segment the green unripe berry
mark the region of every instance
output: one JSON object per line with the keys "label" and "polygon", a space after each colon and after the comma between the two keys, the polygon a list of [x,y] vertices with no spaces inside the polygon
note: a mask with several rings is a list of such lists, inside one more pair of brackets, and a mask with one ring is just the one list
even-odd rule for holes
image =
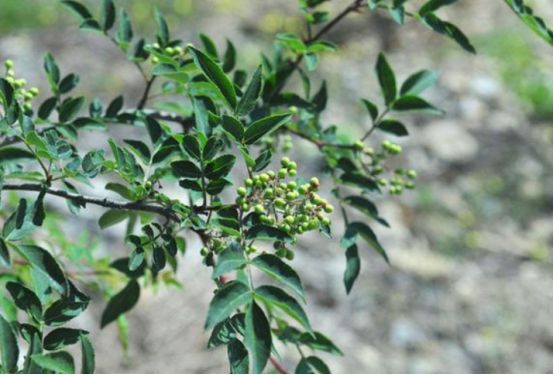
{"label": "green unripe berry", "polygon": [[13,77],[9,76],[6,79],[7,82],[11,84],[9,85],[15,86],[15,81]]}
{"label": "green unripe berry", "polygon": [[415,188],[415,184],[414,183],[409,181],[410,182],[406,182],[404,185],[406,189],[410,189],[410,190]]}
{"label": "green unripe berry", "polygon": [[253,245],[252,245],[248,247],[247,250],[248,253],[253,253],[257,251],[257,247]]}
{"label": "green unripe berry", "polygon": [[321,219],[321,223],[324,225],[329,226],[331,224],[331,220],[328,218],[325,217]]}
{"label": "green unripe berry", "polygon": [[364,145],[363,141],[359,140],[353,143],[353,145],[355,150],[362,151],[364,149]]}
{"label": "green unripe berry", "polygon": [[15,77],[15,73],[13,69],[8,69],[6,72],[6,76],[9,77],[13,77],[11,78]]}
{"label": "green unripe berry", "polygon": [[286,206],[286,202],[285,200],[281,198],[276,198],[274,202],[275,206],[279,208],[284,208]]}
{"label": "green unripe berry", "polygon": [[287,249],[285,248],[280,248],[282,249],[278,249],[276,253],[277,256],[282,258],[286,257],[287,253]]}
{"label": "green unripe berry", "polygon": [[27,102],[28,103],[24,103],[23,106],[24,110],[26,111],[30,111],[32,110],[32,106],[31,104]]}
{"label": "green unripe berry", "polygon": [[174,48],[176,54],[182,55],[184,53],[184,49],[180,46],[178,46]]}
{"label": "green unripe berry", "polygon": [[370,155],[370,156],[374,154],[374,149],[371,147],[367,147],[363,149],[363,152],[368,155]]}
{"label": "green unripe berry", "polygon": [[278,173],[278,177],[280,178],[284,178],[286,177],[288,172],[287,169],[283,168],[279,169]]}
{"label": "green unripe berry", "polygon": [[296,199],[297,196],[296,196],[295,192],[288,192],[286,195],[286,199],[289,201],[291,201],[295,199]]}
{"label": "green unripe berry", "polygon": [[166,47],[164,50],[164,52],[170,55],[173,55],[175,53],[175,49],[171,47]]}
{"label": "green unripe berry", "polygon": [[410,179],[415,179],[417,176],[417,172],[413,169],[409,169],[406,173],[407,177],[412,178]]}
{"label": "green unripe berry", "polygon": [[382,186],[388,185],[387,184],[387,180],[385,178],[381,178],[377,180],[377,183]]}
{"label": "green unripe berry", "polygon": [[265,209],[262,204],[259,204],[255,205],[254,209],[256,213],[261,214],[265,213]]}
{"label": "green unripe berry", "polygon": [[290,163],[289,161],[288,168],[290,170],[295,170],[297,169],[297,165],[296,162],[292,161]]}
{"label": "green unripe berry", "polygon": [[288,181],[287,187],[289,190],[293,190],[297,188],[297,186],[296,182],[292,181],[290,181],[289,183]]}
{"label": "green unripe berry", "polygon": [[152,48],[157,49],[161,48],[160,47],[160,45],[156,42],[152,44]]}
{"label": "green unripe berry", "polygon": [[15,83],[16,87],[20,88],[25,86],[26,84],[26,80],[22,78],[20,79],[15,80]]}
{"label": "green unripe berry", "polygon": [[297,174],[297,170],[295,169],[289,169],[288,171],[288,175],[291,177],[295,177]]}
{"label": "green unripe berry", "polygon": [[309,182],[311,187],[315,189],[316,189],[320,187],[320,183],[317,177],[312,177]]}
{"label": "green unripe berry", "polygon": [[269,171],[267,171],[267,175],[271,178],[273,179],[275,176],[275,172],[271,170]]}
{"label": "green unripe berry", "polygon": [[265,183],[267,183],[268,182],[270,178],[268,174],[266,173],[264,173],[260,175],[260,179]]}
{"label": "green unripe berry", "polygon": [[332,213],[334,211],[334,207],[330,204],[326,204],[324,207],[324,211],[327,213]]}
{"label": "green unripe berry", "polygon": [[34,96],[33,94],[27,91],[28,92],[23,93],[24,98],[28,100],[31,100]]}
{"label": "green unripe berry", "polygon": [[203,257],[204,256],[208,255],[209,251],[209,249],[208,248],[204,246],[204,247],[201,248],[200,253]]}
{"label": "green unripe berry", "polygon": [[264,196],[267,198],[272,198],[274,195],[274,190],[271,188],[266,188],[264,192]]}
{"label": "green unripe berry", "polygon": [[295,220],[293,216],[289,215],[285,217],[284,220],[286,223],[291,225],[294,224]]}
{"label": "green unripe berry", "polygon": [[262,221],[264,223],[269,223],[267,222],[271,220],[270,219],[267,215],[263,214],[259,216],[261,222]]}
{"label": "green unripe berry", "polygon": [[314,208],[313,204],[312,204],[308,202],[308,204],[307,202],[304,206],[304,209],[308,211],[312,210]]}
{"label": "green unripe berry", "polygon": [[282,157],[280,161],[282,166],[285,168],[287,168],[288,167],[290,162],[291,162],[289,158],[287,157]]}
{"label": "green unripe berry", "polygon": [[291,113],[294,114],[298,113],[298,107],[294,106],[291,106],[288,108]]}
{"label": "green unripe berry", "polygon": [[245,185],[248,187],[252,187],[254,183],[254,181],[250,178],[249,178],[245,180]]}
{"label": "green unripe berry", "polygon": [[298,188],[298,192],[301,194],[306,194],[308,192],[309,186],[308,184],[308,186],[304,185],[302,185]]}
{"label": "green unripe berry", "polygon": [[249,208],[249,204],[245,202],[241,204],[241,208],[243,211],[247,211]]}
{"label": "green unripe berry", "polygon": [[374,175],[376,175],[381,174],[384,170],[384,168],[380,165],[378,165],[374,167],[371,173]]}
{"label": "green unripe berry", "polygon": [[289,224],[283,224],[282,226],[282,230],[288,233],[289,231],[290,233],[291,228]]}
{"label": "green unripe berry", "polygon": [[37,96],[39,93],[39,89],[35,87],[31,87],[33,88],[30,88],[29,93],[30,93],[34,96]]}
{"label": "green unripe berry", "polygon": [[159,58],[155,56],[151,56],[153,57],[151,59],[153,64],[158,64],[159,62]]}
{"label": "green unripe berry", "polygon": [[285,256],[287,260],[292,261],[294,259],[295,255],[295,253],[291,250],[289,249],[288,248]]}
{"label": "green unripe berry", "polygon": [[309,229],[315,230],[315,229],[319,228],[319,220],[315,219],[311,219],[313,220],[310,220],[309,225]]}
{"label": "green unripe berry", "polygon": [[308,230],[309,228],[310,230],[310,223],[308,222],[303,222],[301,225],[301,227],[303,230],[304,231]]}
{"label": "green unripe berry", "polygon": [[7,59],[6,61],[5,59],[4,65],[6,69],[12,69],[14,65],[13,61],[11,59]]}
{"label": "green unripe berry", "polygon": [[247,194],[247,190],[243,187],[239,187],[237,190],[237,194],[242,197],[246,196]]}

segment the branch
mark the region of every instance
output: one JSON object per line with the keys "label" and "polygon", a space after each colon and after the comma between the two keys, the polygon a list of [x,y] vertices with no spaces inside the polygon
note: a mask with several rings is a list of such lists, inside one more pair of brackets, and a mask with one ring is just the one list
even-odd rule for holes
{"label": "branch", "polygon": [[146,85],[142,96],[137,105],[137,109],[140,110],[144,108],[148,99],[149,93],[156,78],[156,76],[152,76],[152,77],[146,80]]}
{"label": "branch", "polygon": [[355,149],[355,146],[351,144],[347,144],[331,143],[312,138],[308,135],[290,127],[286,127],[285,130],[290,133],[310,142],[315,145],[319,148],[330,147],[334,148],[351,149]]}

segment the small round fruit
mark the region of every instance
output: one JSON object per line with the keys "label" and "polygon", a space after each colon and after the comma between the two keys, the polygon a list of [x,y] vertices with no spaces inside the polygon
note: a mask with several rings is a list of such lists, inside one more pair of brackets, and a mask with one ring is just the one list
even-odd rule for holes
{"label": "small round fruit", "polygon": [[281,165],[285,168],[287,168],[288,167],[290,162],[291,162],[289,158],[288,157],[285,157],[281,158]]}
{"label": "small round fruit", "polygon": [[314,188],[318,188],[320,187],[320,183],[317,177],[312,177],[310,180],[310,186]]}
{"label": "small round fruit", "polygon": [[289,169],[288,171],[288,175],[291,177],[295,177],[297,174],[297,170],[295,169]]}
{"label": "small round fruit", "polygon": [[238,195],[243,197],[247,195],[247,191],[244,187],[240,187],[237,189],[237,193]]}
{"label": "small round fruit", "polygon": [[332,213],[334,211],[334,207],[330,204],[326,204],[324,207],[324,211],[327,213]]}
{"label": "small round fruit", "polygon": [[5,59],[4,65],[6,69],[12,69],[14,65],[13,61],[11,59],[7,59],[6,61]]}
{"label": "small round fruit", "polygon": [[409,178],[413,179],[417,177],[417,172],[413,169],[409,169],[406,174]]}
{"label": "small round fruit", "polygon": [[286,206],[286,202],[285,200],[281,198],[276,198],[274,202],[275,206],[279,208],[284,208]]}
{"label": "small round fruit", "polygon": [[286,223],[291,225],[294,224],[295,220],[293,216],[289,215],[285,217],[284,220]]}
{"label": "small round fruit", "polygon": [[362,151],[364,149],[364,145],[363,141],[359,140],[358,140],[353,143],[354,149],[359,150],[357,151]]}
{"label": "small round fruit", "polygon": [[250,178],[249,178],[245,180],[245,185],[248,187],[250,187],[254,185],[254,181]]}
{"label": "small round fruit", "polygon": [[262,204],[257,204],[254,208],[255,212],[261,214],[265,213],[265,209]]}
{"label": "small round fruit", "polygon": [[294,259],[295,255],[295,253],[291,250],[287,249],[285,257],[287,258],[285,259],[292,261]]}

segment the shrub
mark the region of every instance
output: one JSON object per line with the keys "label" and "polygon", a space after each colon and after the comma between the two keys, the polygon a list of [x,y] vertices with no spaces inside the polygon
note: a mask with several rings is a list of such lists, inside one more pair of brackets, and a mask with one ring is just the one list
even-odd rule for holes
{"label": "shrub", "polygon": [[[361,104],[367,109],[369,126],[361,139],[354,139],[320,120],[329,98],[325,80],[314,90],[310,72],[317,68],[321,55],[338,49],[323,37],[349,13],[386,11],[400,25],[408,17],[447,37],[469,52],[476,52],[470,41],[456,26],[439,18],[440,9],[455,1],[429,0],[414,12],[407,11],[408,1],[355,0],[334,17],[320,7],[326,0],[299,0],[300,10],[310,32],[305,36],[285,32],[277,35],[271,57],[263,54],[257,69],[249,73],[237,66],[237,48],[228,40],[223,54],[208,36],[200,34],[201,47],[172,38],[165,18],[156,10],[157,31],[152,39],[136,37],[129,15],[110,0],[104,0],[98,18],[81,2],[66,0],[61,2],[78,15],[81,29],[91,30],[110,39],[139,70],[145,81],[144,91],[137,105],[126,105],[122,94],[107,104],[71,94],[79,82],[79,75],[62,71],[51,54],[45,55],[43,67],[51,89],[47,99],[37,105],[38,90],[16,75],[13,61],[5,60],[5,77],[0,79],[0,186],[3,191],[34,192],[33,199],[23,194],[16,205],[5,204],[2,209],[3,225],[0,241],[0,261],[6,271],[2,275],[0,330],[0,361],[3,372],[75,372],[75,362],[65,347],[79,343],[82,349],[81,372],[94,372],[94,350],[87,331],[67,326],[86,309],[91,299],[78,288],[84,287],[109,297],[99,325],[118,324],[125,345],[127,326],[125,315],[137,303],[142,289],[156,284],[179,285],[173,276],[189,235],[197,235],[203,243],[200,253],[206,266],[211,268],[216,291],[207,310],[206,329],[211,330],[208,348],[226,345],[231,372],[262,372],[270,361],[278,371],[284,372],[273,346],[277,341],[297,347],[300,355],[296,373],[330,372],[326,364],[312,352],[319,351],[341,354],[340,348],[310,323],[304,310],[305,294],[299,275],[290,265],[298,239],[309,230],[331,237],[330,215],[336,206],[342,214],[345,229],[339,242],[346,254],[345,289],[350,292],[360,271],[359,246],[368,246],[388,262],[387,254],[370,226],[386,225],[371,197],[381,194],[397,195],[413,188],[417,172],[393,161],[402,150],[399,144],[387,139],[379,145],[370,142],[372,134],[379,132],[395,137],[408,136],[408,127],[394,117],[404,111],[443,112],[420,95],[438,78],[431,70],[417,70],[400,84],[384,53],[377,56],[375,69],[384,103],[379,105],[363,98]],[[120,222],[127,222],[125,242],[130,254],[117,260],[88,256],[84,267],[79,247],[71,246],[55,226],[57,214],[46,202],[49,196],[62,197],[73,215],[93,204],[106,209],[97,222],[102,230]],[[115,123],[147,129],[147,139],[109,139],[107,147],[83,151],[75,145],[84,130],[109,131]],[[296,162],[284,155],[292,148],[291,136],[310,142],[320,153],[324,166],[321,177],[299,175]],[[507,4],[533,31],[552,44],[552,32],[521,1],[507,0]],[[117,199],[82,194],[82,184],[92,185],[99,176],[111,180],[104,187],[121,197]],[[150,108],[152,88],[159,83],[162,93],[155,110]],[[254,274],[266,274],[274,283],[255,286]],[[286,91],[289,80],[300,79],[303,92]],[[349,220],[350,209],[367,215],[367,222]],[[178,184],[184,195],[172,197],[165,187]],[[232,181],[236,168],[249,176],[243,181]],[[32,236],[39,231],[51,239],[47,245]],[[325,178],[334,188],[321,190],[319,178]]]}

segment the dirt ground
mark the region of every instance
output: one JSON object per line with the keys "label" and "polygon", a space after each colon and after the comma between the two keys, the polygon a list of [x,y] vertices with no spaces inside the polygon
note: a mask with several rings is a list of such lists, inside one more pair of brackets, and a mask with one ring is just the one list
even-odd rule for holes
{"label": "dirt ground", "polygon": [[[341,131],[361,134],[368,121],[358,98],[379,98],[372,66],[379,50],[384,49],[401,78],[421,68],[433,68],[441,74],[437,85],[425,97],[447,111],[445,116],[407,115],[411,136],[402,142],[404,162],[419,172],[418,189],[399,198],[385,198],[378,204],[391,229],[376,229],[392,261],[389,267],[370,249],[362,248],[362,273],[352,293],[346,297],[342,283],[345,257],[337,242],[343,229],[338,219],[333,229],[334,243],[316,234],[302,240],[294,265],[299,270],[308,294],[308,313],[315,328],[333,337],[345,354],[342,358],[323,355],[333,371],[361,373],[386,372],[417,373],[425,372],[552,373],[552,109],[543,113],[519,94],[516,83],[531,82],[534,74],[552,93],[552,48],[536,39],[500,1],[465,1],[446,12],[449,19],[465,30],[477,46],[478,56],[470,55],[413,22],[399,28],[384,17],[353,15],[329,36],[341,46],[339,53],[323,57],[319,75],[327,77],[331,102],[325,122],[338,124]],[[225,350],[206,350],[207,334],[202,328],[213,286],[198,254],[196,238],[190,237],[189,250],[180,263],[178,278],[184,289],[144,290],[139,303],[129,315],[130,345],[127,359],[123,358],[114,324],[101,331],[97,329],[104,302],[95,303],[77,324],[92,331],[100,372],[177,373],[227,372]],[[98,35],[75,33],[70,20],[39,29],[14,29],[0,36],[0,61],[8,52],[31,81],[45,83],[39,70],[41,57],[47,49],[54,52],[64,70],[81,72],[84,92],[99,92],[105,99],[124,89],[130,101],[137,97],[142,84],[132,67]],[[244,62],[253,66],[260,51],[269,50],[270,34],[284,25],[295,6],[294,1],[259,2],[211,0],[195,3],[194,13],[171,25],[186,41],[195,40],[199,32],[209,33],[222,46],[227,36],[245,53]],[[319,173],[317,151],[299,140],[293,156],[301,160],[299,174]],[[117,226],[100,247],[125,254]],[[282,348],[284,366],[292,371],[297,361],[294,351]],[[536,2],[540,13],[552,24],[552,2]],[[510,49],[495,51],[507,38],[509,43],[520,42],[524,52]],[[503,73],[509,61],[519,64],[515,74]],[[90,138],[85,146],[102,145],[106,138]],[[68,223],[69,236],[83,229],[75,223]],[[331,7],[342,8],[347,1],[333,1]],[[98,232],[94,221],[90,221],[90,231]],[[536,57],[525,59],[525,52]],[[98,211],[86,213],[92,218]]]}

